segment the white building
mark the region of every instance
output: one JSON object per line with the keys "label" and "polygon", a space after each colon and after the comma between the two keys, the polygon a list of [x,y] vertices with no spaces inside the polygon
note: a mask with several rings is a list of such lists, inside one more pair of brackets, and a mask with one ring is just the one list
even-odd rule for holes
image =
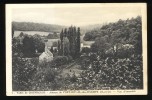
{"label": "white building", "polygon": [[48,48],[46,44],[45,45],[45,50],[39,57],[39,62],[41,62],[45,60],[47,62],[54,60],[53,59],[53,55]]}
{"label": "white building", "polygon": [[96,41],[82,41],[81,44],[81,48],[79,49],[83,50],[81,49],[86,47],[88,48],[91,48],[91,45]]}

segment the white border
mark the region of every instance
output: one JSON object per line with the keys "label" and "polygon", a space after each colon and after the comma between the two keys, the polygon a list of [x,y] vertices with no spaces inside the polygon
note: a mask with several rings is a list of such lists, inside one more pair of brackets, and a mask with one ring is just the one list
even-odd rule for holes
{"label": "white border", "polygon": [[[6,95],[9,96],[49,96],[62,95],[66,96],[67,95],[147,95],[147,89],[148,85],[147,80],[147,42],[147,12],[146,3],[97,3],[89,4],[91,3],[75,4],[70,3],[66,4],[6,4],[6,43]],[[142,30],[143,56],[143,73],[144,89],[142,90],[92,90],[68,91],[17,91],[19,92],[12,91],[12,47],[11,49],[12,41],[11,27],[12,17],[12,9],[15,8],[33,8],[37,7],[40,8],[59,7],[78,7],[76,6],[85,7],[101,6],[106,7],[116,7],[120,6],[124,7],[141,7],[142,19]]]}

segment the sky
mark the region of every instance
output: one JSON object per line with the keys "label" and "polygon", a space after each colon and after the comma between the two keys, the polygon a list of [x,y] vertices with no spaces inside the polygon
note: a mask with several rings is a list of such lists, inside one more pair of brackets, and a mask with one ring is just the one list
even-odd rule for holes
{"label": "sky", "polygon": [[135,16],[141,15],[141,10],[139,6],[130,6],[128,7],[124,5],[122,6],[116,5],[118,6],[113,6],[107,5],[109,6],[103,5],[93,5],[95,6],[89,5],[75,5],[73,6],[69,4],[66,5],[62,6],[55,6],[45,7],[35,6],[35,8],[33,4],[33,7],[26,7],[16,8],[12,9],[12,21],[23,22],[34,22],[39,23],[54,24],[70,26],[71,25],[81,26],[97,24],[101,24],[105,23],[114,22],[118,21],[120,19],[124,20],[128,18],[137,17]]}

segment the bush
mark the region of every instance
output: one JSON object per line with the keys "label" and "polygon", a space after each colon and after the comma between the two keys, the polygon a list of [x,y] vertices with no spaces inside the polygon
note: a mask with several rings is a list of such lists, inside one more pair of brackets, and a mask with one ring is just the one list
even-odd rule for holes
{"label": "bush", "polygon": [[143,88],[143,84],[142,61],[140,56],[136,57],[138,58],[119,59],[118,58],[116,62],[113,58],[112,58],[105,61],[105,63],[101,63],[99,62],[100,67],[99,65],[98,73],[96,73],[93,69],[93,65],[91,65],[92,67],[92,69],[89,69],[83,72],[80,77],[81,77],[81,81],[82,80],[80,84],[85,84],[80,88],[89,89],[104,89],[102,88],[106,87],[106,89],[141,89]]}
{"label": "bush", "polygon": [[38,69],[36,75],[35,73],[32,85],[32,90],[36,90],[40,91],[47,90],[53,90],[58,88],[56,79],[57,79],[58,72],[57,71],[55,68],[46,67],[42,69]]}
{"label": "bush", "polygon": [[12,70],[13,78],[12,76],[13,85],[12,83],[13,87],[13,91],[25,91],[30,89],[31,88],[31,84],[34,73],[35,74],[38,62],[38,59],[36,58],[31,59],[19,58],[13,58],[12,65]]}
{"label": "bush", "polygon": [[58,67],[62,65],[66,64],[70,61],[68,60],[71,60],[71,58],[69,58],[66,56],[59,56],[55,57],[50,63],[49,62],[50,66],[54,67]]}
{"label": "bush", "polygon": [[132,48],[120,48],[120,50],[119,48],[116,56],[119,58],[127,58],[131,57],[132,54],[134,54],[134,49]]}
{"label": "bush", "polygon": [[68,62],[71,62],[73,60],[72,56],[68,56]]}

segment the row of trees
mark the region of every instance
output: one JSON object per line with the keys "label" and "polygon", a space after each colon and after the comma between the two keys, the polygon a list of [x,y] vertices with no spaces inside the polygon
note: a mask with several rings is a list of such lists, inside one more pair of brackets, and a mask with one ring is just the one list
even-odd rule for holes
{"label": "row of trees", "polygon": [[49,34],[48,34],[47,38],[50,39],[58,39],[60,37],[55,31],[52,35],[51,33]]}
{"label": "row of trees", "polygon": [[79,26],[76,30],[76,27],[72,27],[72,26],[67,29],[66,27],[65,29],[61,31],[60,36],[60,41],[58,42],[59,46],[58,44],[59,52],[59,54],[62,55],[66,56],[69,55],[73,57],[74,58],[79,56],[80,52],[80,30]]}
{"label": "row of trees", "polygon": [[17,37],[14,37],[12,40],[12,48],[13,56],[24,57],[31,57],[35,56],[36,51],[37,52],[42,53],[44,50],[45,45],[43,40],[40,35],[35,34],[34,36],[33,34],[33,36],[22,33]]}
{"label": "row of trees", "polygon": [[51,32],[61,32],[59,31],[63,28],[65,28],[65,26],[50,24],[36,23],[28,22],[12,22],[12,26],[14,27],[14,30],[23,31],[36,31]]}

